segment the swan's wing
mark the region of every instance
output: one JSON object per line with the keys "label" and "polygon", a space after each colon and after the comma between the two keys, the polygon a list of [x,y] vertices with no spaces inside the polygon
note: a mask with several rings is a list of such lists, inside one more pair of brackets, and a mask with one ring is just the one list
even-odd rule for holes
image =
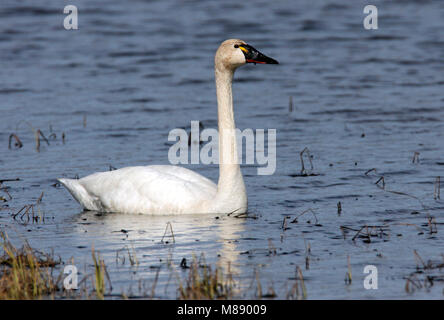
{"label": "swan's wing", "polygon": [[176,166],[160,166],[129,167],[107,172],[95,173],[79,180],[59,179],[79,203],[83,205],[86,209],[109,212],[141,213],[154,214],[165,214],[184,213],[185,209],[192,211],[185,213],[192,213],[193,208],[198,208],[202,202],[207,201],[215,196],[217,187],[212,181],[188,169]]}

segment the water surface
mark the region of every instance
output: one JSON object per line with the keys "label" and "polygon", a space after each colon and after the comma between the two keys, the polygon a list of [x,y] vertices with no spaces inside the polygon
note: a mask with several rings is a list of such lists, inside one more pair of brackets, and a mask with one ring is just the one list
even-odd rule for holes
{"label": "water surface", "polygon": [[[16,182],[5,182],[12,199],[1,205],[0,225],[18,246],[26,238],[37,250],[52,251],[66,261],[73,260],[83,275],[90,273],[92,245],[106,261],[113,287],[110,295],[140,295],[139,280],[144,280],[149,289],[159,271],[155,298],[177,298],[177,281],[168,265],[173,265],[178,275],[185,277],[187,272],[178,266],[184,257],[189,261],[203,253],[207,263],[230,267],[242,287],[238,297],[255,298],[256,272],[265,291],[272,286],[279,299],[285,299],[294,282],[297,265],[302,269],[309,299],[407,299],[443,299],[443,272],[437,269],[418,270],[414,250],[426,261],[442,262],[444,240],[442,234],[444,202],[434,199],[435,178],[444,174],[444,114],[444,44],[443,29],[444,5],[441,1],[377,1],[380,29],[369,31],[362,27],[364,1],[225,1],[75,1],[79,9],[79,31],[63,30],[63,4],[52,1],[2,1],[0,8],[0,179],[21,178]],[[228,38],[240,38],[280,62],[280,66],[245,66],[236,72],[234,88],[236,124],[239,129],[277,129],[277,165],[275,175],[258,177],[256,165],[242,167],[249,198],[249,211],[258,219],[236,219],[231,217],[173,216],[161,217],[84,213],[70,195],[54,182],[57,177],[74,177],[131,165],[168,164],[168,132],[175,128],[189,128],[191,120],[200,120],[207,129],[216,127],[216,105],[212,60],[219,43]],[[45,196],[38,208],[45,217],[45,223],[33,223],[11,218],[21,207],[35,202],[43,191]],[[364,290],[364,266],[376,265],[379,273],[378,290]],[[314,167],[309,176],[301,176],[300,152],[306,147],[310,150]],[[430,275],[434,285],[407,293],[404,286],[413,273],[421,283]],[[216,182],[217,166],[188,165]],[[37,153],[32,128],[42,130],[51,145],[42,142]],[[352,237],[364,226],[377,226],[372,237]],[[9,134],[16,133],[24,147],[8,149]],[[128,250],[136,253],[138,268],[122,258]],[[172,225],[175,238],[162,238],[168,221]],[[349,257],[353,283],[345,283]],[[375,184],[383,175],[386,190]],[[290,95],[293,99],[293,112],[288,111]],[[415,152],[419,153],[419,162],[411,162]],[[289,223],[309,208],[295,223]],[[338,216],[338,202],[343,210]]]}

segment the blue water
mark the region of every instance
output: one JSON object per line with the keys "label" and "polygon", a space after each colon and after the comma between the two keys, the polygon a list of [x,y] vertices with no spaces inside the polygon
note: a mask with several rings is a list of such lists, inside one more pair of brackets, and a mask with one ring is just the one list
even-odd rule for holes
{"label": "blue water", "polygon": [[[241,298],[255,298],[256,273],[265,292],[272,286],[279,299],[285,299],[294,283],[296,266],[301,267],[309,299],[443,299],[443,273],[439,268],[422,269],[414,254],[415,249],[425,262],[442,263],[444,202],[434,198],[435,178],[444,175],[444,38],[443,29],[444,7],[443,1],[373,1],[379,12],[379,30],[365,30],[363,25],[365,1],[172,1],[22,1],[2,0],[0,12],[0,180],[17,178],[21,181],[4,182],[12,199],[0,190],[0,194],[9,201],[0,203],[0,226],[18,246],[26,239],[37,249],[55,254],[77,266],[82,276],[92,273],[91,246],[104,258],[113,284],[108,296],[143,296],[138,283],[146,283],[148,295],[159,271],[154,298],[176,299],[178,277],[186,278],[187,272],[178,266],[184,257],[189,261],[204,254],[207,264],[219,263],[226,272],[229,261],[240,287],[236,294]],[[86,213],[56,181],[57,177],[73,177],[133,165],[168,164],[168,133],[175,128],[189,128],[191,120],[200,120],[206,128],[216,128],[217,120],[213,67],[214,53],[221,41],[238,37],[281,63],[277,66],[249,65],[236,71],[234,89],[236,124],[239,129],[277,129],[277,166],[274,175],[259,176],[255,165],[242,166],[249,199],[249,212],[258,219],[238,219],[230,217],[175,216],[159,217]],[[35,203],[43,191],[43,200],[36,208],[46,221],[37,223],[11,216],[25,205]],[[79,8],[79,30],[63,29],[63,5],[72,3]],[[378,290],[366,290],[363,286],[365,265],[378,267]],[[358,230],[364,226],[378,226],[375,237],[352,239],[358,231],[349,231],[344,238],[340,226]],[[301,176],[300,151],[308,147],[314,166],[310,176]],[[190,165],[186,166],[217,182],[218,166]],[[427,276],[433,277],[433,285],[406,292],[406,280],[413,276],[424,285]],[[40,129],[48,139],[37,152],[33,130]],[[24,147],[7,149],[10,133],[16,133]],[[161,240],[168,222],[172,225],[175,238]],[[138,267],[129,265],[128,249],[136,254]],[[349,256],[353,281],[345,283]],[[385,191],[374,183],[384,176]],[[289,98],[293,99],[293,112],[289,112]],[[310,208],[296,223],[289,223]],[[416,151],[420,161],[411,162]],[[338,216],[338,201],[343,209]],[[282,228],[285,216],[288,228]]]}

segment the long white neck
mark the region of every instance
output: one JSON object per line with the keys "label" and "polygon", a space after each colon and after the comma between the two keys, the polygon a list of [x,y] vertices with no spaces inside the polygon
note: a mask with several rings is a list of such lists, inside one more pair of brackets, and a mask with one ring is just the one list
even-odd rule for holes
{"label": "long white neck", "polygon": [[238,159],[236,136],[236,130],[233,107],[232,82],[234,74],[234,70],[216,66],[215,71],[218,111],[219,149],[219,174],[218,189],[216,197],[216,203],[223,205],[226,212],[237,212],[241,211],[245,212],[247,204],[247,197],[244,183]]}

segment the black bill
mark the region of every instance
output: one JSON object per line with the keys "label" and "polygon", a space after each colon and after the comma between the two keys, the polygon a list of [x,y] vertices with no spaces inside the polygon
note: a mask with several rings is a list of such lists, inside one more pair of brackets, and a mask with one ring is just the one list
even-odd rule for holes
{"label": "black bill", "polygon": [[266,56],[257,50],[253,47],[249,45],[245,44],[246,45],[239,45],[240,49],[241,49],[245,56],[247,64],[248,63],[252,63],[269,64],[279,64],[279,62],[271,58]]}

